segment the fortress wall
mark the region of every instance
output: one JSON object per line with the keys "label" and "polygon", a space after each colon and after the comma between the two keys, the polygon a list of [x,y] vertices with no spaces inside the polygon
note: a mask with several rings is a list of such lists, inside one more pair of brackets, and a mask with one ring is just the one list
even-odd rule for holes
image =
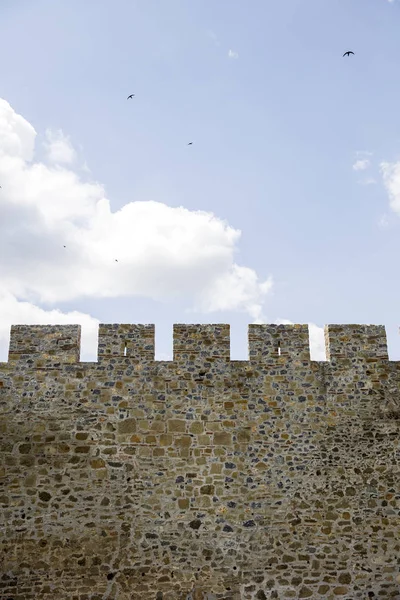
{"label": "fortress wall", "polygon": [[19,600],[187,599],[340,598],[400,597],[400,363],[388,360],[385,327],[366,325],[330,325],[325,328],[328,362],[310,362],[308,328],[304,325],[249,325],[249,361],[230,361],[229,325],[174,325],[174,360],[154,361],[154,325],[102,324],[99,329],[98,362],[80,362],[80,326],[12,326],[8,361],[0,365],[0,598]]}

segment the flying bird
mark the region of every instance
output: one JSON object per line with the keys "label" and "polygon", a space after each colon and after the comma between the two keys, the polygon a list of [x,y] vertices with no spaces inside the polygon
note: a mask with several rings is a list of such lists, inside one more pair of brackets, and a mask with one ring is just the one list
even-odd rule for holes
{"label": "flying bird", "polygon": [[188,145],[193,145],[193,142],[189,142]]}
{"label": "flying bird", "polygon": [[352,51],[348,51],[344,53],[343,57],[347,55],[347,56],[351,56],[349,55],[352,54],[354,55],[354,52]]}
{"label": "flying bird", "polygon": [[135,95],[136,94],[132,94],[128,96],[127,99],[132,99]]}
{"label": "flying bird", "polygon": [[115,258],[115,262],[118,262],[117,258],[116,260]]}

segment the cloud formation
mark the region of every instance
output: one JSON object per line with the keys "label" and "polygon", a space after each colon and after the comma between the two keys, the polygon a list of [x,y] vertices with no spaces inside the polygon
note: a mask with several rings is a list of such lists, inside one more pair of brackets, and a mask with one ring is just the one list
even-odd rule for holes
{"label": "cloud formation", "polygon": [[383,214],[380,219],[379,218],[378,224],[381,229],[385,229],[389,227],[389,223],[388,216],[385,214]]}
{"label": "cloud formation", "polygon": [[76,153],[68,137],[63,134],[62,130],[53,133],[49,128],[46,132],[46,140],[45,145],[49,162],[57,164],[72,164],[76,158]]}
{"label": "cloud formation", "polygon": [[369,159],[358,159],[353,165],[353,169],[357,171],[366,169],[370,166],[370,162]]}
{"label": "cloud formation", "polygon": [[76,154],[69,140],[62,132],[46,131],[46,163],[35,160],[36,130],[4,100],[0,98],[0,183],[1,187],[0,255],[8,258],[0,263],[0,338],[8,337],[10,323],[81,323],[94,328],[98,321],[87,315],[39,308],[40,303],[55,304],[81,298],[144,297],[164,302],[178,298],[185,299],[190,309],[206,313],[223,310],[245,312],[253,318],[263,318],[263,304],[272,286],[271,276],[263,282],[252,268],[236,264],[234,257],[241,232],[210,212],[189,210],[183,207],[171,207],[156,201],[127,202],[120,210],[113,212],[103,186],[97,182],[85,181],[72,169]]}
{"label": "cloud formation", "polygon": [[396,163],[382,162],[380,166],[381,173],[383,178],[384,185],[389,197],[389,203],[391,208],[394,212],[400,216],[400,161]]}

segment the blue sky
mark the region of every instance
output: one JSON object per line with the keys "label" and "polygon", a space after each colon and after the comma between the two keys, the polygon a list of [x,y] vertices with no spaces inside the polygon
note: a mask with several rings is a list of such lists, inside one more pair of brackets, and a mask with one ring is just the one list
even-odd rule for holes
{"label": "blue sky", "polygon": [[[3,0],[0,6],[0,31],[2,122],[0,109],[0,172],[3,181],[0,220],[8,229],[0,261],[3,301],[0,335],[0,360],[6,360],[10,322],[82,322],[82,328],[96,322],[156,323],[157,356],[172,354],[172,322],[231,323],[232,358],[247,358],[247,323],[287,320],[297,323],[370,323],[386,325],[391,360],[400,360],[399,318],[400,142],[398,63],[400,59],[400,0],[241,1],[237,0],[113,0]],[[82,233],[94,225],[98,198],[107,198],[113,217],[114,237],[101,242],[94,231],[89,245]],[[83,359],[94,359],[93,334],[84,339]],[[87,201],[87,184],[97,185],[95,197]],[[200,216],[196,210],[215,216],[214,225]],[[87,256],[97,247],[97,267]],[[321,343],[320,331],[314,328],[315,343]],[[354,50],[355,56],[342,58],[345,50]],[[66,243],[69,259],[58,250]],[[190,251],[182,240],[186,233],[190,239]],[[55,211],[54,219],[46,220],[47,210]],[[235,296],[240,279],[242,299]],[[148,210],[139,203],[153,201]],[[76,272],[78,283],[68,286]],[[10,169],[10,155],[18,162]],[[83,215],[81,205],[90,202]],[[158,222],[156,234],[150,225]]]}

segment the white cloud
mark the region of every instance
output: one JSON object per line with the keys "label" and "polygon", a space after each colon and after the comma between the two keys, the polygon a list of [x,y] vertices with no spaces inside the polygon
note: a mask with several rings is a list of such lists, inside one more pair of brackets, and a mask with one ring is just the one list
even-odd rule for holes
{"label": "white cloud", "polygon": [[231,58],[236,59],[240,56],[239,55],[237,52],[230,49],[228,53],[228,57]]}
{"label": "white cloud", "polygon": [[[320,327],[313,323],[308,324],[309,329],[310,349],[310,356],[311,360],[316,361],[326,361],[326,353],[324,332],[324,328]],[[293,324],[293,322],[289,320],[285,319],[278,319],[274,322],[277,324]]]}
{"label": "white cloud", "polygon": [[388,216],[385,214],[383,214],[380,219],[378,223],[379,227],[383,229],[386,229],[388,226],[389,228],[389,223]]}
{"label": "white cloud", "polygon": [[370,165],[370,161],[367,159],[358,159],[353,165],[353,169],[357,171],[367,169]]}
{"label": "white cloud", "polygon": [[[210,212],[195,211],[151,201],[127,202],[120,210],[113,212],[102,185],[95,182],[85,182],[65,163],[71,156],[63,143],[59,146],[58,163],[63,159],[64,165],[33,161],[36,133],[33,127],[4,100],[0,99],[0,178],[1,186],[0,254],[8,259],[0,263],[0,311],[2,326],[6,323],[7,331],[12,322],[79,322],[80,318],[92,323],[88,315],[45,310],[36,306],[41,303],[55,304],[85,297],[96,298],[128,296],[140,296],[162,301],[183,298],[191,306],[205,312],[225,310],[245,311],[255,319],[262,314],[263,302],[272,285],[272,280],[261,281],[253,269],[235,263],[234,256],[241,232]],[[15,299],[24,304],[20,318]],[[63,142],[68,138],[58,135],[57,140]],[[12,310],[3,311],[4,306],[11,306]]]}
{"label": "white cloud", "polygon": [[400,216],[400,161],[396,163],[381,162],[380,169],[382,174],[383,180],[384,185],[389,197],[389,201],[391,209]]}
{"label": "white cloud", "polygon": [[88,166],[86,161],[85,160],[81,166],[82,171],[83,171],[89,174],[93,174],[92,173],[89,167]]}
{"label": "white cloud", "polygon": [[16,160],[31,161],[33,157],[35,136],[36,134],[34,128],[21,116],[15,113],[11,106],[0,98],[0,158],[2,163],[12,164]]}
{"label": "white cloud", "polygon": [[273,285],[272,277],[261,283],[255,271],[247,267],[243,267],[233,264],[223,275],[215,278],[206,289],[200,293],[196,309],[207,313],[215,311],[231,310],[232,304],[234,305],[236,310],[247,312],[253,319],[261,319],[263,302],[265,297],[270,291]]}
{"label": "white cloud", "polygon": [[46,132],[46,140],[45,145],[47,152],[47,157],[50,162],[57,164],[72,164],[76,158],[76,154],[68,137],[63,134],[62,129],[55,132],[48,129]]}

